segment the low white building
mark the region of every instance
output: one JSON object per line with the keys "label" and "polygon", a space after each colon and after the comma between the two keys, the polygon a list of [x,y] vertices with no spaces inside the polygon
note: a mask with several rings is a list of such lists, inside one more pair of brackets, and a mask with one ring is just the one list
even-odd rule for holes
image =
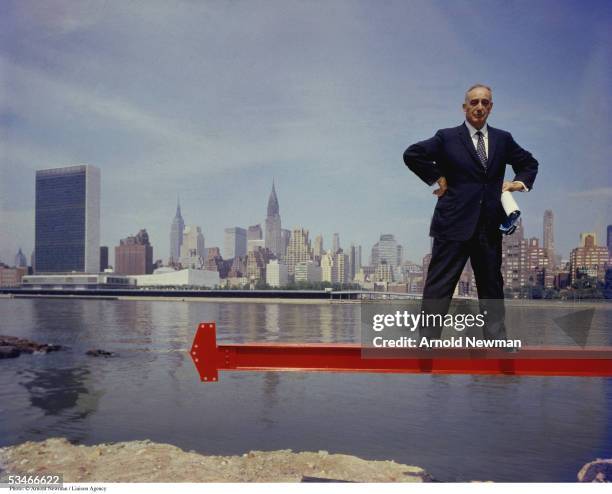
{"label": "low white building", "polygon": [[285,264],[276,260],[271,260],[266,267],[266,282],[269,286],[277,288],[286,286],[288,283],[288,266]]}
{"label": "low white building", "polygon": [[220,283],[219,273],[216,271],[189,269],[175,270],[167,267],[155,270],[153,274],[128,276],[129,278],[135,280],[138,287],[149,286],[192,286],[212,288],[218,287]]}
{"label": "low white building", "polygon": [[76,273],[56,274],[43,274],[22,276],[22,287],[30,289],[51,289],[55,290],[70,289],[82,290],[89,289],[97,289],[116,288],[120,289],[131,288],[135,288],[135,282],[127,276],[104,272],[97,274]]}

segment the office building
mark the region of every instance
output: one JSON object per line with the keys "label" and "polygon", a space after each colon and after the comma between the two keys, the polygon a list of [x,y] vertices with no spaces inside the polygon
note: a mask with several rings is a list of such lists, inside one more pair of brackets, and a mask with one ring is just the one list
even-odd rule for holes
{"label": "office building", "polygon": [[549,267],[552,268],[555,263],[555,256],[554,233],[554,216],[552,210],[547,210],[544,212],[543,225],[543,247],[546,253],[549,263]]}
{"label": "office building", "polygon": [[309,237],[309,231],[301,228],[295,228],[292,233],[289,245],[287,249],[286,261],[290,276],[294,275],[294,270],[296,263],[311,260],[311,247]]}
{"label": "office building", "polygon": [[281,219],[279,211],[279,204],[275,189],[274,181],[273,183],[272,190],[269,197],[267,209],[267,216],[265,222],[265,247],[270,250],[273,255],[278,258],[284,255],[282,251],[282,234]]}
{"label": "office building", "polygon": [[334,254],[340,250],[341,249],[340,242],[339,233],[333,233],[332,240],[332,254]]}
{"label": "office building", "polygon": [[101,273],[108,269],[109,264],[108,263],[108,247],[106,246],[101,246],[100,249],[100,271]]}
{"label": "office building", "polygon": [[274,259],[269,261],[266,267],[266,283],[270,286],[276,288],[285,287],[288,283],[288,270],[287,265],[276,259]]}
{"label": "office building", "polygon": [[301,282],[305,282],[316,283],[322,281],[322,270],[320,266],[314,261],[310,261],[299,262],[295,264],[294,271],[294,279],[296,283]]}
{"label": "office building", "polygon": [[378,242],[372,247],[372,266],[376,267],[379,264],[383,262],[393,268],[397,267],[401,264],[402,248],[397,243],[393,234],[381,234]]}
{"label": "office building", "polygon": [[258,225],[253,225],[248,227],[247,234],[247,241],[250,240],[258,240],[263,238],[263,234],[262,229],[260,224],[256,224]]}
{"label": "office building", "polygon": [[115,248],[115,266],[114,273],[123,275],[134,275],[149,274],[153,272],[153,248],[150,244],[148,234],[146,229],[142,229],[134,236],[130,236],[120,241],[120,245]]}
{"label": "office building", "polygon": [[250,282],[266,281],[266,265],[275,257],[269,249],[265,248],[258,248],[253,251],[248,253],[246,260],[246,276]]}
{"label": "office building", "polygon": [[610,256],[607,246],[598,246],[595,232],[580,233],[580,246],[572,250],[570,256],[570,271],[571,283],[575,282],[580,278],[584,276],[595,278],[603,282],[605,277],[606,268],[610,266]]}
{"label": "office building", "polygon": [[285,260],[286,256],[287,249],[289,245],[291,237],[291,231],[287,229],[282,229],[281,232],[281,254],[282,252],[281,258]]}
{"label": "office building", "polygon": [[247,233],[244,228],[236,227],[226,228],[224,232],[225,233],[224,244],[224,255],[225,259],[232,259],[237,256],[245,256],[247,252]]}
{"label": "office building", "polygon": [[313,259],[316,263],[320,265],[320,262],[323,255],[324,254],[323,239],[322,235],[317,235],[314,240],[313,251],[312,250]]}
{"label": "office building", "polygon": [[169,266],[177,265],[180,261],[181,253],[181,248],[183,241],[183,235],[185,224],[181,213],[180,202],[177,198],[177,207],[174,219],[171,224],[170,235],[170,247]]}
{"label": "office building", "polygon": [[99,269],[100,225],[100,170],[92,164],[41,170],[36,171],[35,218],[35,265],[37,273],[81,272],[97,273]]}
{"label": "office building", "polygon": [[201,228],[199,226],[189,225],[183,229],[183,239],[180,252],[180,263],[183,268],[198,269],[203,269],[206,260],[205,241]]}

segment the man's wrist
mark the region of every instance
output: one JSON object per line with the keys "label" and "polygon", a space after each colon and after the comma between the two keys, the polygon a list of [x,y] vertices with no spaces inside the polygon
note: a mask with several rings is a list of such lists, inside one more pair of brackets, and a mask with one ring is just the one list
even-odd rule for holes
{"label": "man's wrist", "polygon": [[523,192],[528,192],[529,190],[529,188],[521,181],[515,180],[514,183],[515,184],[520,187],[519,188],[518,191]]}

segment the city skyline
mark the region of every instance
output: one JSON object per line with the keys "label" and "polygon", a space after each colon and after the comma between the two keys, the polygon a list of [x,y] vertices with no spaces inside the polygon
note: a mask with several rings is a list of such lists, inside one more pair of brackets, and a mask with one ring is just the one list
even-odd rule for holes
{"label": "city skyline", "polygon": [[336,2],[332,5],[266,2],[257,10],[236,4],[168,5],[151,1],[145,6],[116,4],[111,10],[80,2],[60,1],[54,9],[27,2],[8,2],[0,6],[0,66],[5,77],[0,80],[0,140],[4,153],[0,166],[0,260],[10,263],[21,246],[28,258],[34,245],[34,177],[35,170],[88,162],[102,171],[101,243],[111,247],[130,233],[146,227],[158,258],[168,259],[168,228],[179,192],[186,223],[202,226],[207,245],[223,247],[225,227],[264,224],[265,200],[274,176],[285,228],[301,227],[324,237],[328,248],[336,231],[344,244],[359,243],[367,253],[382,233],[392,233],[404,249],[404,257],[418,262],[429,247],[427,229],[435,198],[404,166],[400,157],[407,146],[463,119],[460,107],[465,89],[475,81],[492,85],[495,104],[490,125],[508,130],[540,161],[540,172],[533,191],[518,195],[527,236],[541,236],[544,210],[555,211],[555,250],[567,259],[582,230],[595,231],[600,239],[611,217],[612,188],[608,172],[610,89],[610,5],[593,1],[586,10],[580,2],[541,2],[526,9],[502,3],[445,4],[434,2],[389,3],[382,6],[373,2]]}
{"label": "city skyline", "polygon": [[[512,236],[504,237],[504,241],[514,242],[519,237],[524,238],[530,242],[534,240],[542,244],[544,251],[548,251],[547,257],[555,262],[555,257],[559,261],[568,261],[568,258],[554,249],[554,212],[548,209],[544,211],[542,222],[542,236],[525,234],[522,219],[519,225],[520,235],[516,234]],[[408,259],[403,256],[404,247],[396,242],[394,233],[381,233],[379,241],[372,245],[370,265],[378,265],[379,257],[392,266],[399,266],[399,263],[412,263],[419,264],[420,259]],[[192,236],[192,230],[202,238],[198,242],[199,247],[194,249],[201,251],[195,255],[205,261],[204,237],[198,225],[184,225],[181,213],[180,200],[177,199],[177,203],[175,216],[170,227],[170,252],[176,241],[175,237],[179,236],[182,245],[185,238]],[[244,238],[240,241],[244,244],[239,249],[246,253],[246,244],[247,230],[240,227],[224,228],[224,247],[212,246],[205,249],[214,249],[219,254],[228,248],[228,242],[235,243],[235,236],[239,231]],[[278,217],[279,205],[274,182],[268,200],[266,218]],[[64,174],[68,171],[98,170],[89,165],[85,166],[65,167],[37,171],[37,188],[39,174]],[[340,247],[339,232],[333,232],[332,237],[332,246],[323,252],[334,254]],[[304,234],[308,246],[306,250],[312,254],[310,258],[316,257],[308,239],[308,229],[299,226],[294,228],[293,232]],[[594,241],[597,246],[610,247],[612,235],[612,225],[607,225],[605,243]],[[595,240],[598,236],[597,232],[581,232],[578,244],[572,246],[572,252],[578,246],[584,245],[584,235],[594,235]],[[288,250],[280,254],[280,258],[292,265],[291,256]],[[164,265],[172,265],[175,261],[171,254],[165,263],[162,258],[158,257]],[[184,231],[177,232],[177,218],[183,226]],[[183,254],[179,257],[179,261],[186,262],[187,248]],[[106,249],[106,261],[108,264],[108,246],[100,245],[100,249]],[[149,245],[149,238],[145,228],[139,235],[143,233],[146,237],[146,244]],[[345,254],[352,256],[351,250],[356,246],[351,242],[350,248]],[[21,245],[15,258],[23,257]],[[262,227],[258,224],[249,226],[249,230]],[[99,172],[95,182],[99,188],[100,179]],[[321,234],[316,238],[323,244],[324,238]],[[120,246],[124,244],[125,238],[119,241]],[[117,265],[116,255],[112,265]],[[95,193],[99,200],[100,190]],[[147,262],[152,265],[153,257]],[[291,235],[292,245],[295,240]],[[423,255],[428,256],[430,250]],[[361,251],[362,245],[357,246]],[[225,258],[231,259],[233,255]],[[388,246],[383,248],[383,243]],[[181,247],[181,252],[185,249]]]}

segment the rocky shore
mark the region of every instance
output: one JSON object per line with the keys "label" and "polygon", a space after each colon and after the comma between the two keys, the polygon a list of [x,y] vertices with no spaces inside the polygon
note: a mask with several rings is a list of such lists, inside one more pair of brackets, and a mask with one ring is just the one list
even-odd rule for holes
{"label": "rocky shore", "polygon": [[425,482],[433,480],[429,474],[419,467],[400,464],[390,461],[368,461],[353,456],[338,454],[330,454],[324,451],[295,453],[290,450],[268,451],[254,451],[238,456],[212,456],[184,451],[172,445],[155,443],[148,441],[135,441],[91,446],[75,445],[62,438],[54,438],[39,442],[28,442],[15,446],[0,448],[0,480],[10,474],[62,474],[65,482],[292,482],[332,480],[358,482]]}
{"label": "rocky shore", "polygon": [[48,353],[64,349],[60,345],[48,344],[41,344],[33,341],[12,336],[8,336],[0,335],[0,359],[5,358],[15,358],[21,355],[22,353],[29,354],[36,352],[43,353]]}

